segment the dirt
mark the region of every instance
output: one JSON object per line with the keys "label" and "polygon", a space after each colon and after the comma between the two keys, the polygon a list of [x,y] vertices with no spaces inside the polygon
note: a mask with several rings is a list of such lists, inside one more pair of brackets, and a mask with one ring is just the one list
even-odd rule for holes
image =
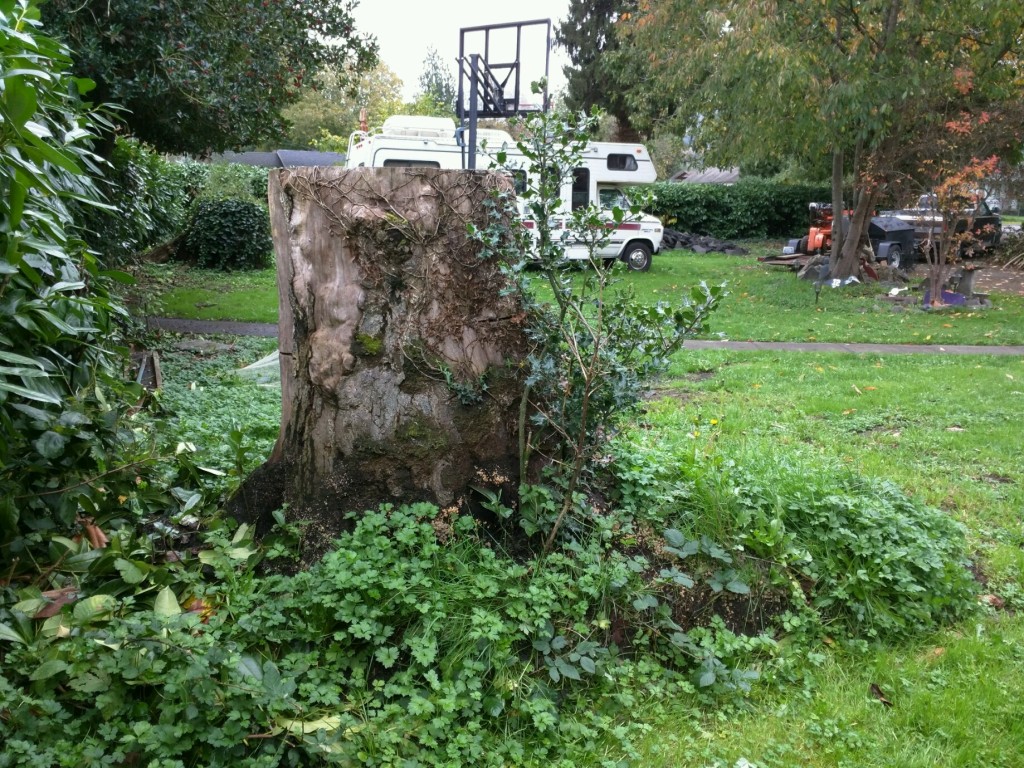
{"label": "dirt", "polygon": [[995,293],[1010,294],[1024,296],[1024,271],[1012,269],[1005,269],[993,264],[979,264],[979,272],[976,278],[974,288],[976,293],[990,294]]}

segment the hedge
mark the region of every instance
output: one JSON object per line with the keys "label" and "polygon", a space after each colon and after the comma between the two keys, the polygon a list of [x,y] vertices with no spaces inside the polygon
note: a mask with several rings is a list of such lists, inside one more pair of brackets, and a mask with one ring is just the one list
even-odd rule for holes
{"label": "hedge", "polygon": [[827,185],[787,184],[758,179],[740,181],[734,185],[670,183],[665,181],[651,186],[655,199],[649,212],[659,217],[667,227],[684,232],[727,239],[791,238],[805,234],[808,226],[808,203],[815,201],[830,201],[831,190]]}

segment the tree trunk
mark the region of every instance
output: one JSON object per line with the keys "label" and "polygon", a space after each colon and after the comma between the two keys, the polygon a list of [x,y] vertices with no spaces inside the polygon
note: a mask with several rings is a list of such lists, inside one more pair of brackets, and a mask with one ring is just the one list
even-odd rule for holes
{"label": "tree trunk", "polygon": [[320,557],[343,526],[343,513],[374,508],[383,502],[429,501],[442,506],[457,505],[470,482],[512,482],[518,465],[517,424],[522,371],[518,364],[526,350],[522,311],[515,295],[501,295],[508,283],[497,260],[482,258],[479,245],[467,235],[467,224],[489,227],[487,202],[495,188],[508,182],[496,174],[426,169],[372,169],[300,168],[271,174],[269,194],[281,306],[279,332],[283,405],[279,438],[269,461],[248,479],[234,499],[234,513],[266,530],[276,507],[288,502],[288,518],[310,521],[302,551],[305,563]]}
{"label": "tree trunk", "polygon": [[862,190],[857,200],[845,238],[840,261],[832,266],[831,278],[844,279],[851,276],[859,276],[862,246],[867,239],[867,229],[873,210],[873,195],[867,190]]}
{"label": "tree trunk", "polygon": [[839,262],[845,240],[846,230],[843,213],[844,209],[843,198],[844,161],[842,149],[834,148],[832,160],[831,189],[833,218],[832,233],[832,244],[829,263],[830,274],[835,271],[836,266]]}

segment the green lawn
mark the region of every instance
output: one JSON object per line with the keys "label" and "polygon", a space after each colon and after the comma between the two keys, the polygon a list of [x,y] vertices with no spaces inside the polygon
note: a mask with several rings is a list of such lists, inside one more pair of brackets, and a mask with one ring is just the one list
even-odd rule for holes
{"label": "green lawn", "polygon": [[[779,250],[772,244],[756,244],[750,257],[740,257],[672,251],[657,256],[649,273],[623,273],[623,280],[634,286],[642,301],[673,300],[701,280],[710,284],[727,283],[729,293],[713,320],[711,333],[735,340],[1011,345],[1024,344],[1024,297],[995,295],[992,309],[970,311],[951,309],[938,312],[899,306],[884,298],[885,290],[877,285],[852,286],[841,289],[825,288],[817,305],[811,283],[798,280],[789,269],[763,266],[755,256]],[[277,288],[274,268],[248,273],[228,273],[164,265],[145,267],[140,279],[160,296],[151,311],[169,317],[273,323],[277,321]]]}
{"label": "green lawn", "polygon": [[[800,353],[786,354],[682,351],[645,418],[653,440],[673,440],[687,423],[716,421],[722,452],[739,462],[754,453],[786,461],[791,457],[838,459],[868,476],[885,477],[951,514],[965,525],[981,579],[978,591],[996,593],[1018,612],[1024,605],[1024,465],[1020,460],[1020,413],[1024,403],[1024,360],[982,356],[949,358]],[[734,766],[742,758],[757,766],[891,766],[895,768],[1017,766],[1024,751],[1024,729],[1011,724],[1024,692],[1024,616],[991,611],[987,616],[909,643],[857,649],[825,646],[788,685],[763,687],[733,711],[680,703],[659,721],[646,742],[641,763],[646,766]],[[874,682],[894,705],[887,708],[870,691]]]}

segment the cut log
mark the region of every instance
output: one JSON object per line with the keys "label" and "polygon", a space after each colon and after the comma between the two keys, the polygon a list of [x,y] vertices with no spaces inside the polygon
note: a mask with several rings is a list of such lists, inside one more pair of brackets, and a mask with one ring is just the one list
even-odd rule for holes
{"label": "cut log", "polygon": [[392,502],[428,501],[443,506],[459,504],[468,485],[484,475],[507,482],[518,466],[517,421],[527,343],[522,309],[497,259],[482,258],[479,244],[467,234],[467,224],[488,228],[491,194],[509,183],[498,174],[428,169],[375,169],[299,168],[271,173],[269,196],[279,284],[282,415],[279,439],[267,463],[247,479],[233,501],[233,513],[265,530],[275,509],[287,502],[289,519],[310,521],[302,555],[308,563],[321,555],[344,525],[342,516]]}

